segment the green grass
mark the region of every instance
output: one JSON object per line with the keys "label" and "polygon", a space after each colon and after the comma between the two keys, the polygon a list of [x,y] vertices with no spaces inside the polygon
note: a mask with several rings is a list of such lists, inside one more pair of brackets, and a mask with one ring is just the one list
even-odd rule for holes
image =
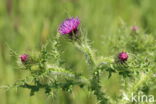
{"label": "green grass", "polygon": [[[57,33],[58,26],[65,18],[73,16],[74,17],[78,16],[81,21],[81,27],[85,30],[88,35],[88,37],[91,41],[93,48],[95,48],[98,55],[109,56],[114,55],[120,51],[125,49],[117,50],[115,49],[116,45],[121,45],[118,41],[121,36],[126,34],[119,31],[122,26],[126,26],[130,29],[131,26],[135,25],[139,26],[141,31],[143,31],[148,34],[153,34],[154,37],[156,33],[156,10],[155,8],[156,0],[0,0],[0,65],[0,85],[9,84],[13,84],[17,80],[24,78],[28,74],[23,71],[19,71],[16,67],[16,62],[15,58],[10,56],[10,48],[14,50],[19,54],[26,53],[31,53],[40,50],[42,44],[43,44],[49,39],[54,39]],[[12,89],[6,92],[4,90],[0,90],[0,104],[96,104],[96,100],[95,96],[91,94],[85,89],[80,89],[75,87],[72,94],[65,93],[67,92],[58,91],[54,99],[48,97],[44,94],[44,90],[32,97],[29,96],[29,90],[25,89]],[[66,63],[70,63],[69,66],[71,69],[84,73],[88,72],[87,70],[85,61],[81,60],[83,59],[81,53],[77,52],[77,50],[66,41],[62,40],[63,49],[64,49],[63,59]],[[119,84],[118,75],[114,75],[109,82],[107,79],[101,80],[106,90],[112,97],[119,92]],[[7,5],[7,1],[11,2],[9,8]],[[125,41],[127,40],[125,37]]]}

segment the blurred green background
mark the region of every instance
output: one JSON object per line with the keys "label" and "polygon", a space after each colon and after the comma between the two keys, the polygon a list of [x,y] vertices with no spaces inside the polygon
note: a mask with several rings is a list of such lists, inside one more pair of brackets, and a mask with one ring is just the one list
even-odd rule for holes
{"label": "blurred green background", "polygon": [[[156,10],[155,8],[156,0],[0,0],[0,85],[13,84],[17,80],[24,78],[28,74],[24,71],[19,71],[17,68],[17,60],[13,57],[10,56],[9,48],[14,49],[17,53],[21,54],[23,53],[39,51],[41,47],[41,45],[45,43],[47,39],[54,39],[57,33],[58,26],[65,18],[73,16],[74,17],[78,16],[80,19],[82,28],[88,33],[88,37],[91,41],[92,45],[96,50],[97,54],[105,56],[112,56],[110,55],[115,54],[120,50],[114,50],[113,47],[118,43],[118,37],[123,34],[118,32],[121,23],[126,23],[129,28],[134,25],[138,26],[146,33],[155,35],[156,31]],[[12,89],[8,91],[0,90],[0,104],[96,104],[96,99],[94,95],[87,91],[87,89],[81,89],[75,86],[73,93],[70,94],[59,90],[54,99],[46,96],[42,90],[34,96],[29,96],[29,90],[25,89]],[[87,73],[87,66],[84,59],[80,53],[70,44],[64,41],[63,46],[64,51],[63,58],[68,66],[73,70],[83,73]],[[102,82],[105,87],[106,92],[112,96],[114,96],[118,93],[120,80],[118,80],[118,76],[114,75],[108,82],[106,78]]]}

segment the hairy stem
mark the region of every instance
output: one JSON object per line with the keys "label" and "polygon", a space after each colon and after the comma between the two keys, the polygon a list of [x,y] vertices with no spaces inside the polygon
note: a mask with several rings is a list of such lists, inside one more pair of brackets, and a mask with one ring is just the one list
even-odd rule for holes
{"label": "hairy stem", "polygon": [[97,72],[94,72],[93,76],[90,83],[91,83],[91,89],[96,96],[97,98],[100,102],[100,104],[109,104],[107,103],[108,101],[107,97],[106,97],[104,92],[101,91],[100,80],[100,75],[99,71],[95,71]]}

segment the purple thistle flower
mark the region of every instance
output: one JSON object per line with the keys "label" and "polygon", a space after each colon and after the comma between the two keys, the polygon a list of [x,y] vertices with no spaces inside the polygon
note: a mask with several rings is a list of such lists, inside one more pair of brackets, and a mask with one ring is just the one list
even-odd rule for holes
{"label": "purple thistle flower", "polygon": [[132,26],[131,29],[132,31],[136,31],[140,28],[137,26]]}
{"label": "purple thistle flower", "polygon": [[25,63],[26,61],[27,63],[28,57],[28,55],[27,54],[23,54],[20,56],[21,62]]}
{"label": "purple thistle flower", "polygon": [[127,61],[128,57],[128,54],[126,52],[122,52],[120,53],[119,53],[118,57],[120,61],[124,62]]}
{"label": "purple thistle flower", "polygon": [[73,35],[74,32],[76,34],[78,30],[78,27],[80,23],[80,20],[77,18],[68,18],[70,19],[66,19],[60,26],[58,30],[59,33],[63,35],[67,34],[72,35]]}

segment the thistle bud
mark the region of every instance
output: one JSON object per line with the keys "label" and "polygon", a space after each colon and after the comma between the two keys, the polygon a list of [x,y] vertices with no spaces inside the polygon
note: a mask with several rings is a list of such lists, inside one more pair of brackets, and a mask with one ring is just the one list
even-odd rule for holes
{"label": "thistle bud", "polygon": [[128,57],[128,54],[126,52],[122,52],[120,53],[119,53],[118,57],[119,61],[123,62],[127,61]]}
{"label": "thistle bud", "polygon": [[135,32],[140,29],[139,28],[138,26],[133,26],[132,25],[131,30]]}
{"label": "thistle bud", "polygon": [[22,54],[20,57],[22,63],[26,63],[28,60],[28,55],[26,54]]}

